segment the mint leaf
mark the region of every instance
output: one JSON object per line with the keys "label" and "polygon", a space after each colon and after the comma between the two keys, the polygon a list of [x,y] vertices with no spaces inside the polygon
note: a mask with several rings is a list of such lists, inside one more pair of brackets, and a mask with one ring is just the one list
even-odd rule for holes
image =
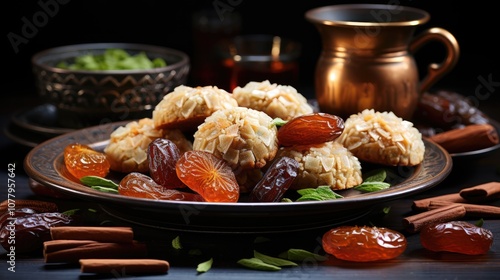
{"label": "mint leaf", "polygon": [[364,179],[363,181],[366,182],[384,182],[387,176],[386,170],[384,169],[377,169],[370,171],[363,175]]}
{"label": "mint leaf", "polygon": [[119,193],[118,190],[112,188],[100,186],[90,186],[90,188],[98,191],[103,192],[117,194]]}
{"label": "mint leaf", "polygon": [[270,271],[277,271],[281,270],[281,268],[277,266],[269,264],[266,263],[259,259],[254,257],[255,258],[242,259],[238,260],[237,263],[248,268],[257,270]]}
{"label": "mint leaf", "polygon": [[484,222],[484,221],[482,218],[476,222],[475,225],[478,227],[482,227]]}
{"label": "mint leaf", "polygon": [[280,257],[286,258],[286,259],[294,261],[301,261],[313,259],[317,261],[323,261],[327,260],[327,257],[307,251],[308,250],[298,249],[289,249],[289,250],[280,254]]}
{"label": "mint leaf", "polygon": [[316,188],[317,193],[321,195],[320,196],[325,198],[328,199],[333,199],[342,198],[344,197],[336,193],[328,186],[318,186],[320,187]]}
{"label": "mint leaf", "polygon": [[259,259],[263,261],[264,263],[277,266],[279,267],[284,266],[298,266],[297,264],[291,261],[285,259],[272,257],[267,255],[262,254],[257,251],[254,250],[254,257]]}
{"label": "mint leaf", "polygon": [[80,212],[80,209],[79,209],[69,209],[71,210],[67,210],[61,213],[69,216],[71,216],[75,215],[79,210]]}
{"label": "mint leaf", "polygon": [[280,127],[287,123],[288,122],[280,118],[274,118],[272,122],[271,121],[271,125],[273,125],[279,127]]}
{"label": "mint leaf", "polygon": [[312,188],[300,189],[296,191],[302,196],[295,201],[317,201],[328,200],[342,198],[344,197],[332,191],[330,187],[328,186],[319,186],[316,188]]}
{"label": "mint leaf", "polygon": [[178,250],[182,249],[182,246],[180,241],[180,237],[178,236],[176,236],[172,241],[172,246],[173,248]]}
{"label": "mint leaf", "polygon": [[211,258],[207,261],[203,262],[199,264],[198,264],[197,268],[197,272],[202,273],[206,272],[211,269],[213,262],[213,258]]}
{"label": "mint leaf", "polygon": [[378,191],[389,188],[390,186],[390,184],[389,183],[381,182],[363,182],[363,183],[353,188],[354,189],[363,192],[371,192]]}
{"label": "mint leaf", "polygon": [[385,169],[375,169],[363,175],[364,179],[364,181],[359,185],[354,187],[353,189],[363,192],[371,192],[378,191],[389,188],[391,185],[388,183],[384,182],[387,176],[387,173]]}
{"label": "mint leaf", "polygon": [[80,182],[85,185],[90,187],[95,186],[105,187],[110,188],[117,190],[119,185],[116,183],[108,179],[97,176],[85,176],[81,178],[80,177]]}

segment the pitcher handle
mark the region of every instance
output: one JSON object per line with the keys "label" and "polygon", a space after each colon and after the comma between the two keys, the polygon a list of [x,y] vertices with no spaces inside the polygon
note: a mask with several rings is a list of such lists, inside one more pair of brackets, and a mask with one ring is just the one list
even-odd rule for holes
{"label": "pitcher handle", "polygon": [[409,45],[409,51],[412,53],[416,52],[419,48],[428,42],[434,40],[441,42],[445,45],[447,54],[446,59],[440,63],[433,63],[429,64],[427,76],[421,80],[420,84],[419,93],[422,93],[426,91],[435,83],[453,68],[457,63],[459,56],[459,46],[455,37],[448,31],[437,27],[425,30],[415,37]]}

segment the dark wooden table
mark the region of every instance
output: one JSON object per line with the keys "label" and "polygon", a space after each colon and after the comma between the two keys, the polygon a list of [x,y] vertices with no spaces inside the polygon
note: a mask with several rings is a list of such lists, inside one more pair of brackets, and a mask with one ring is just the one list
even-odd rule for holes
{"label": "dark wooden table", "polygon": [[[82,274],[77,265],[45,264],[40,253],[15,255],[15,272],[9,271],[9,257],[4,249],[0,249],[0,279],[27,279],[35,277],[39,279],[107,279],[126,278],[151,279],[334,279],[493,279],[500,275],[500,219],[484,219],[483,227],[492,231],[495,237],[492,247],[486,255],[471,256],[449,253],[434,253],[426,250],[420,245],[419,235],[406,232],[402,225],[402,219],[413,213],[411,209],[412,202],[417,199],[456,192],[463,188],[493,181],[500,181],[500,149],[478,158],[454,159],[452,172],[446,179],[428,191],[413,196],[384,203],[380,208],[391,207],[386,215],[377,210],[349,224],[372,225],[391,228],[402,232],[407,236],[408,246],[405,252],[397,258],[389,261],[366,263],[357,263],[338,260],[332,257],[326,262],[307,261],[294,268],[284,268],[280,271],[274,272],[251,270],[236,264],[237,259],[251,257],[253,248],[273,255],[290,248],[300,248],[312,251],[320,252],[320,237],[328,228],[311,230],[300,232],[264,235],[198,234],[182,232],[167,232],[150,228],[134,228],[140,238],[151,241],[149,245],[156,256],[167,259],[172,265],[167,275],[150,275],[146,276],[128,275],[119,272],[109,275]],[[96,206],[87,202],[73,199],[63,200],[34,195],[28,185],[29,180],[22,167],[24,157],[30,148],[19,144],[2,135],[0,142],[0,149],[3,167],[0,171],[0,200],[7,199],[7,172],[8,164],[15,164],[16,186],[16,199],[37,199],[55,201],[64,209],[83,207],[91,208]],[[204,253],[201,257],[172,251],[170,243],[175,236],[179,236],[187,248],[198,249]],[[214,257],[214,265],[208,272],[198,275],[195,266],[209,257]],[[11,111],[7,110],[2,113],[0,121],[2,128],[8,124]],[[499,120],[495,103],[489,110]],[[256,237],[265,237],[267,241],[263,243],[255,243]],[[465,219],[475,224],[477,219]]]}

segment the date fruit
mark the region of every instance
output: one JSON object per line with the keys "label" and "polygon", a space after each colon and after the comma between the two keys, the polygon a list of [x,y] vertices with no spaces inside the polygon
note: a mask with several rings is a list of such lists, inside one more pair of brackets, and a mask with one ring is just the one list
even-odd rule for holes
{"label": "date fruit", "polygon": [[280,146],[311,145],[319,144],[335,140],[337,138],[341,135],[344,129],[344,123],[343,119],[337,116],[325,113],[312,113],[314,114],[302,115],[291,119],[280,128],[277,135]]}
{"label": "date fruit", "polygon": [[486,254],[489,250],[493,242],[493,236],[492,232],[486,229],[464,221],[449,221],[451,222],[438,223],[429,225],[421,229],[420,236],[420,240],[423,247],[431,251],[438,252],[443,251],[471,255],[475,255]]}
{"label": "date fruit", "polygon": [[464,96],[456,92],[440,90],[434,93],[424,92],[419,99],[418,108],[415,112],[413,118],[415,123],[423,135],[427,136],[431,136],[442,131],[446,131],[451,129],[458,128],[473,124],[486,124],[490,123],[488,117],[476,107]]}
{"label": "date fruit", "polygon": [[148,154],[149,174],[155,182],[167,188],[172,189],[186,187],[177,176],[176,171],[176,164],[180,156],[180,152],[175,143],[168,139],[162,138],[157,138],[150,143],[148,147]]}
{"label": "date fruit", "polygon": [[332,229],[325,233],[322,238],[323,250],[339,259],[358,262],[366,262],[392,259],[397,257],[404,252],[407,246],[407,241],[404,235],[396,231],[387,228],[363,226],[342,226]]}
{"label": "date fruit", "polygon": [[[0,243],[5,250],[9,252],[10,250],[10,246],[15,246],[15,253],[26,253],[41,249],[44,242],[51,239],[50,234],[50,227],[65,226],[72,224],[73,220],[70,216],[57,212],[52,212],[38,213],[31,209],[27,208],[21,208],[14,211],[13,215],[7,212],[0,217]],[[16,219],[9,219],[13,217]]]}
{"label": "date fruit", "polygon": [[296,160],[288,157],[281,157],[273,162],[262,178],[253,189],[250,195],[250,201],[255,202],[276,202],[280,201],[284,194],[288,189],[298,174],[299,164]]}
{"label": "date fruit", "polygon": [[140,198],[145,198],[159,200],[169,200],[192,201],[203,201],[203,199],[197,194],[185,192],[173,189],[168,189],[158,184],[150,177],[144,174],[137,172],[131,172],[124,177],[120,182],[118,188],[119,194],[126,196]]}

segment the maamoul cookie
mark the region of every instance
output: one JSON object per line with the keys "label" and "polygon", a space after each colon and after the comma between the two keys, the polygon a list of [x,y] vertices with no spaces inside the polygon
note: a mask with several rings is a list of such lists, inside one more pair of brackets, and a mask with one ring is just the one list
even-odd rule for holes
{"label": "maamoul cookie", "polygon": [[294,87],[286,85],[271,84],[268,80],[260,82],[249,82],[243,87],[236,87],[233,91],[233,96],[241,107],[247,107],[264,112],[274,119],[278,117],[284,120],[288,120],[296,116],[312,113],[314,108],[308,103],[306,98],[295,89]]}
{"label": "maamoul cookie", "polygon": [[144,118],[137,121],[132,121],[123,126],[119,127],[111,133],[109,142],[104,151],[110,163],[110,168],[115,171],[128,173],[131,172],[148,172],[149,169],[147,157],[147,150],[150,143],[155,139],[160,137],[169,139],[174,142],[182,153],[192,149],[192,143],[186,139],[183,133],[179,130],[170,130],[156,129],[151,118]]}
{"label": "maamoul cookie", "polygon": [[179,129],[183,131],[195,131],[197,126],[203,122],[205,118],[209,116],[214,112],[218,110],[226,109],[238,106],[237,101],[233,98],[231,94],[224,90],[214,86],[192,87],[182,85],[175,88],[173,92],[168,93],[155,107],[152,114],[152,118],[156,128],[171,129]]}
{"label": "maamoul cookie", "polygon": [[235,107],[217,111],[205,119],[204,123],[200,125],[194,135],[193,150],[202,150],[210,152],[216,156],[226,160],[234,171],[256,168],[262,168],[268,161],[273,159],[278,149],[277,130],[272,118],[263,112],[244,107]]}
{"label": "maamoul cookie", "polygon": [[359,113],[351,115],[345,122],[345,127],[343,133],[336,141],[342,144],[356,156],[359,160],[374,163],[392,166],[413,166],[417,165],[423,161],[425,149],[421,133],[414,127],[412,123],[396,116],[393,112],[376,112],[372,109],[366,109]]}
{"label": "maamoul cookie", "polygon": [[362,183],[362,178],[361,165],[358,159],[341,144],[334,141],[331,141],[316,145],[311,146],[307,145],[284,147],[280,148],[275,159],[285,156],[295,159],[299,164],[299,168],[298,175],[295,179],[290,187],[292,189],[315,188],[321,186],[328,185],[333,190],[349,189]]}

